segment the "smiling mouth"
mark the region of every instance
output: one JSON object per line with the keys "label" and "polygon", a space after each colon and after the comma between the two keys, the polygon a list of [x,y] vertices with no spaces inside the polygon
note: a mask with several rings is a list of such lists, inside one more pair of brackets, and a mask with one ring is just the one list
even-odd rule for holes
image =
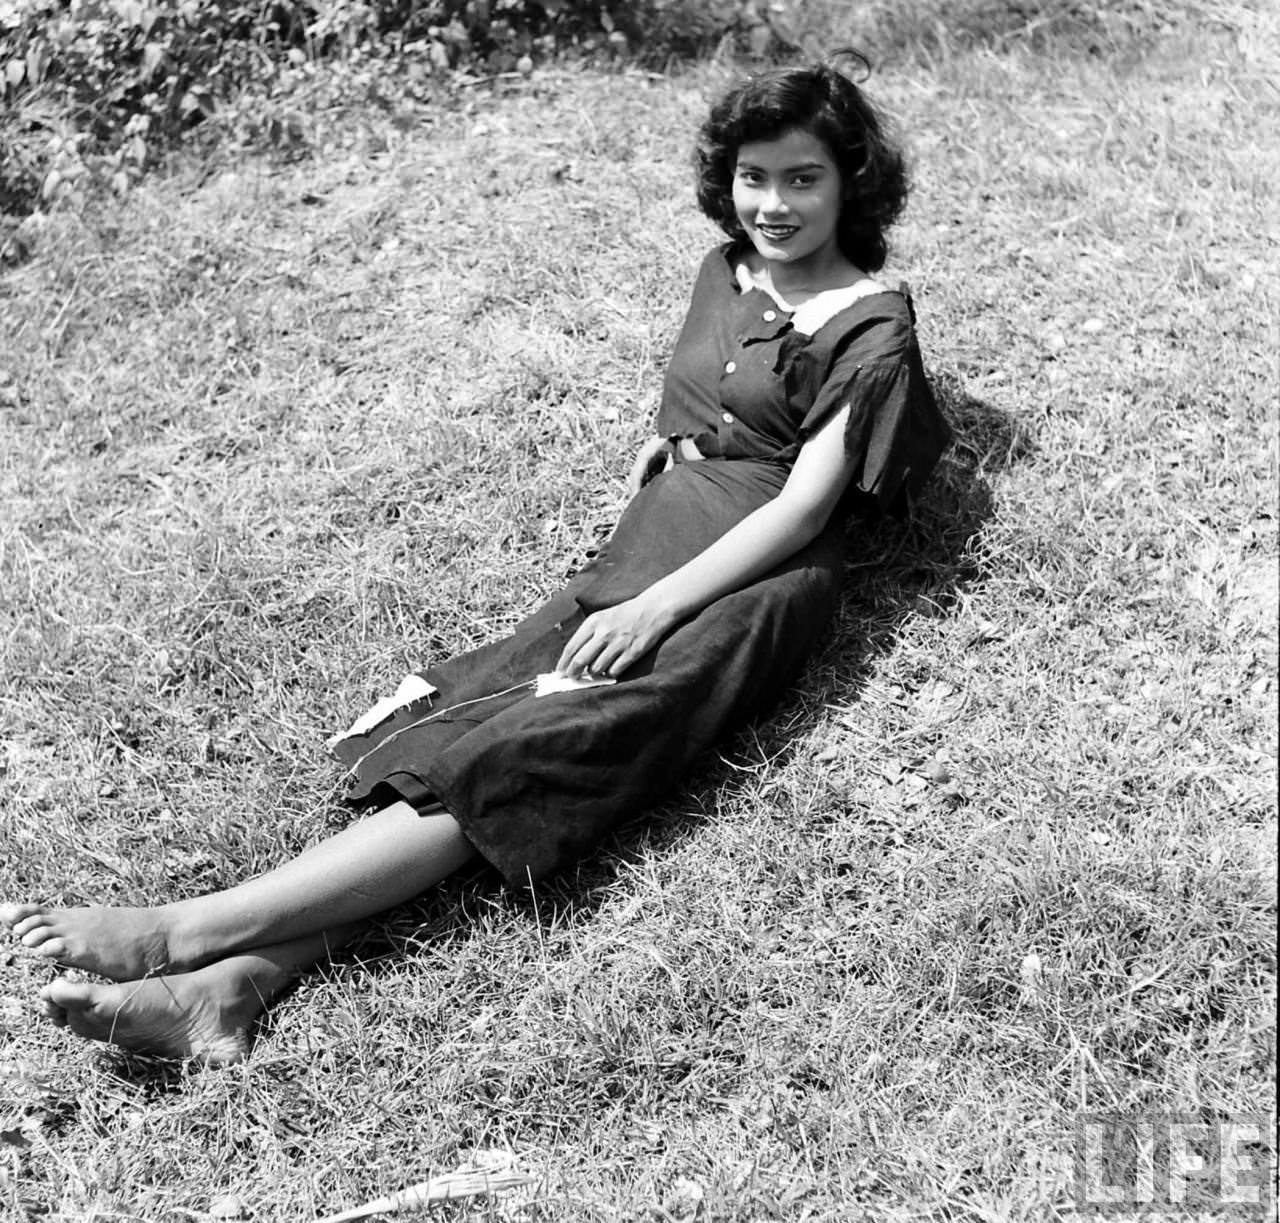
{"label": "smiling mouth", "polygon": [[771,225],[761,224],[757,226],[757,231],[767,238],[774,241],[782,241],[793,235],[800,227],[791,225]]}

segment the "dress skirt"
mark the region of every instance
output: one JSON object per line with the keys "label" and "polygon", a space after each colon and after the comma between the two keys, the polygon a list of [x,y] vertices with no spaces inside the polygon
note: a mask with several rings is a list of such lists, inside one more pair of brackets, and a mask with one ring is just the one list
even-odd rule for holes
{"label": "dress skirt", "polygon": [[782,489],[789,471],[782,464],[757,459],[708,460],[677,465],[646,484],[628,505],[607,545],[565,587],[502,639],[429,668],[420,673],[439,692],[414,702],[364,734],[340,739],[333,749],[352,775],[351,800],[363,804],[404,799],[420,809],[438,801],[453,816],[476,849],[513,884],[539,880],[574,863],[624,823],[669,794],[700,753],[769,706],[794,679],[837,606],[843,562],[843,526],[834,520],[818,538],[755,583],[716,600],[673,631],[613,685],[534,696],[533,677],[553,670],[565,644],[588,614],[631,598],[696,555]]}

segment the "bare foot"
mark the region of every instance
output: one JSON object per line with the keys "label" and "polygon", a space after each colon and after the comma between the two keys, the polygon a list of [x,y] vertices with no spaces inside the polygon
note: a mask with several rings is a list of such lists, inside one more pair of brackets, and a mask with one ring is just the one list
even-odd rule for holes
{"label": "bare foot", "polygon": [[39,956],[62,965],[78,968],[115,981],[134,981],[155,973],[192,968],[201,963],[198,957],[183,949],[168,908],[120,908],[92,907],[68,909],[46,909],[38,904],[0,904],[0,924],[8,928],[19,942]]}
{"label": "bare foot", "polygon": [[85,984],[59,978],[39,991],[46,1015],[55,1023],[89,1039],[113,1043],[126,1049],[175,1058],[195,1058],[210,1066],[223,1066],[243,1061],[248,1055],[250,1026],[264,1006],[247,973],[236,967],[237,962],[229,960],[189,973],[110,985]]}

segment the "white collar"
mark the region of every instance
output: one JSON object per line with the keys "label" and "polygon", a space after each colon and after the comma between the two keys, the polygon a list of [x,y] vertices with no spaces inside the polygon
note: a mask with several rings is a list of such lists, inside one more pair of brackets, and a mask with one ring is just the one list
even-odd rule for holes
{"label": "white collar", "polygon": [[[863,297],[888,291],[885,285],[871,277],[864,277],[853,284],[820,292],[790,312],[793,327],[802,334],[812,335],[837,314]],[[771,292],[755,283],[745,262],[738,262],[735,267],[735,276],[740,289],[745,293],[758,289],[777,301]],[[777,302],[782,309],[788,309],[783,303]]]}

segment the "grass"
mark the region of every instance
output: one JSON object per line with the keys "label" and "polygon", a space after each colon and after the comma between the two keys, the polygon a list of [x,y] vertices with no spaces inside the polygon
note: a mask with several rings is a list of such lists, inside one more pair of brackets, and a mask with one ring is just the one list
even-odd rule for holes
{"label": "grass", "polygon": [[[336,967],[306,979],[266,1022],[248,1065],[221,1073],[158,1064],[81,1044],[34,1020],[30,1000],[49,970],[0,951],[0,1216],[21,1219],[306,1219],[451,1170],[475,1151],[507,1150],[544,1179],[535,1195],[437,1208],[439,1218],[516,1220],[1043,1219],[1073,1214],[1073,1140],[1082,1114],[1265,1115],[1273,1102],[1277,534],[1275,125],[1274,20],[1239,8],[1184,22],[1129,58],[979,47],[886,71],[872,85],[914,148],[918,188],[891,270],[912,280],[930,364],[962,435],[914,524],[861,531],[837,632],[775,716],[730,742],[668,805],[570,876],[526,896],[480,872],[391,915]],[[207,162],[147,180],[127,201],[33,223],[34,257],[1,280],[0,603],[0,896],[143,902],[201,892],[263,869],[346,819],[322,741],[410,667],[498,634],[577,564],[618,515],[627,453],[643,436],[697,259],[714,236],[690,206],[687,137],[724,71],[713,66],[667,78],[549,71],[434,111],[406,131],[372,114],[332,117],[312,160]]]}

